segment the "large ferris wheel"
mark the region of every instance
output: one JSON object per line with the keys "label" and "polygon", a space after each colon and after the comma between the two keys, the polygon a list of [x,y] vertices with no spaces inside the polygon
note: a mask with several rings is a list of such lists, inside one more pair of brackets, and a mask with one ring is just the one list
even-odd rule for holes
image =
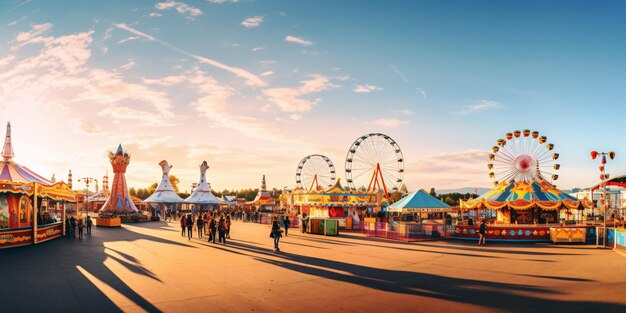
{"label": "large ferris wheel", "polygon": [[555,162],[559,158],[559,154],[553,152],[554,145],[547,142],[547,136],[540,136],[539,132],[526,129],[522,131],[516,130],[505,135],[505,139],[497,139],[497,145],[492,147],[492,153],[488,156],[490,161],[487,166],[490,171],[489,175],[494,181],[494,185],[498,185],[501,181],[529,182],[550,179],[554,181],[558,179],[557,171],[560,169],[560,165]]}
{"label": "large ferris wheel", "polygon": [[350,188],[355,189],[364,189],[368,191],[382,191],[389,202],[389,193],[397,191],[403,182],[404,170],[404,162],[402,152],[398,144],[389,136],[379,133],[372,133],[357,138],[348,151],[345,164],[345,171],[347,182]]}
{"label": "large ferris wheel", "polygon": [[298,188],[308,188],[308,190],[318,190],[327,188],[331,186],[335,183],[336,173],[334,165],[330,159],[323,155],[316,154],[312,155],[308,155],[301,160],[296,171],[296,183]]}

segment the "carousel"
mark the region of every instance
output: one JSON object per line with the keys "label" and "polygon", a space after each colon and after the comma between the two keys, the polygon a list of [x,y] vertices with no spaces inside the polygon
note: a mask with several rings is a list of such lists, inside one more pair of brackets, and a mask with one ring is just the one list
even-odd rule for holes
{"label": "carousel", "polygon": [[13,161],[14,154],[11,139],[11,126],[7,123],[7,131],[0,164],[0,248],[13,247],[38,243],[46,241],[62,236],[65,232],[65,204],[76,203],[75,195],[70,186],[63,182],[56,183],[41,176],[24,166],[18,164]]}
{"label": "carousel", "polygon": [[488,156],[489,162],[487,166],[495,187],[478,198],[461,202],[461,215],[466,218],[456,227],[454,237],[458,239],[478,239],[478,224],[485,219],[487,223],[486,240],[515,241],[550,241],[553,236],[572,241],[584,241],[595,236],[593,227],[577,224],[573,218],[575,211],[583,209],[583,202],[559,190],[554,183],[558,178],[557,171],[561,168],[557,162],[560,154],[553,152],[555,146],[547,141],[547,136],[540,136],[539,132],[527,130],[521,131],[517,130],[506,134],[505,139],[499,139]]}

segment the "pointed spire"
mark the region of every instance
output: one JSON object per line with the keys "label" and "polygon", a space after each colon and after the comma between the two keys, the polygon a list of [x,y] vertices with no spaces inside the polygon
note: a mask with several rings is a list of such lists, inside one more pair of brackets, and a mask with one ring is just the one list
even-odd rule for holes
{"label": "pointed spire", "polygon": [[51,182],[55,183],[56,181],[55,175],[54,173],[51,179]]}
{"label": "pointed spire", "polygon": [[124,154],[123,147],[122,149],[121,143],[120,143],[117,149],[116,154]]}
{"label": "pointed spire", "polygon": [[11,127],[10,122],[7,122],[7,126],[6,135],[4,146],[2,152],[3,159],[6,161],[11,161],[14,156],[14,154],[11,139]]}
{"label": "pointed spire", "polygon": [[262,179],[262,183],[261,190],[262,192],[266,192],[267,190],[265,175],[263,175]]}
{"label": "pointed spire", "polygon": [[68,183],[67,183],[71,190],[73,182],[72,177],[72,173],[70,168],[68,175]]}

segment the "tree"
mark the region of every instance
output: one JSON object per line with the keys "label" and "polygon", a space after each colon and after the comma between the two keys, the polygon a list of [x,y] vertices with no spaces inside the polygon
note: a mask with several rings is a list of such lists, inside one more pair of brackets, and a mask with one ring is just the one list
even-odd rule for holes
{"label": "tree", "polygon": [[401,194],[408,194],[409,192],[407,186],[403,183],[398,190]]}
{"label": "tree", "polygon": [[[180,182],[180,180],[174,175],[169,175],[169,179],[172,186],[175,192],[177,193],[179,192],[179,188],[178,185]],[[156,186],[155,189],[156,191]]]}
{"label": "tree", "polygon": [[435,191],[435,188],[431,188],[430,192],[429,194],[434,197],[437,197],[437,195]]}

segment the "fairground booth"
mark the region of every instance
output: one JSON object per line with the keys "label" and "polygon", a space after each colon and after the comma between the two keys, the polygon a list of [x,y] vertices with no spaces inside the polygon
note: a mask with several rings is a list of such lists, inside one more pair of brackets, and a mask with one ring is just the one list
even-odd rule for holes
{"label": "fairground booth", "polygon": [[311,220],[310,228],[315,229],[315,220],[332,220],[339,227],[344,227],[347,229],[352,229],[354,224],[360,222],[361,217],[365,215],[379,205],[379,194],[375,192],[360,191],[347,189],[341,185],[341,180],[339,177],[333,186],[325,190],[305,190],[301,188],[294,189],[291,193],[291,198],[292,205],[299,214],[308,216]]}
{"label": "fairground booth", "polygon": [[454,238],[463,239],[478,239],[478,225],[483,218],[487,223],[486,240],[519,241],[550,241],[552,235],[554,241],[584,242],[595,237],[595,227],[575,224],[573,211],[584,209],[581,201],[559,190],[553,183],[559,178],[556,172],[561,166],[555,163],[560,154],[552,152],[555,145],[546,143],[547,138],[529,130],[524,130],[506,134],[506,139],[499,139],[489,155],[489,175],[494,181],[495,188],[476,199],[461,202],[462,215],[468,217],[456,227]]}
{"label": "fairground booth", "polygon": [[256,196],[252,201],[246,202],[243,206],[244,209],[249,211],[254,210],[258,212],[276,212],[279,208],[276,199],[272,198],[267,188],[265,175],[263,175],[262,178],[261,188],[258,192]]}
{"label": "fairground booth", "polygon": [[26,167],[18,164],[13,161],[14,154],[11,139],[11,126],[7,124],[6,138],[2,152],[2,160],[0,164],[0,248],[13,247],[43,242],[62,236],[65,232],[65,208],[67,203],[75,203],[76,199],[74,193],[68,185],[63,182],[56,183],[42,177]]}

